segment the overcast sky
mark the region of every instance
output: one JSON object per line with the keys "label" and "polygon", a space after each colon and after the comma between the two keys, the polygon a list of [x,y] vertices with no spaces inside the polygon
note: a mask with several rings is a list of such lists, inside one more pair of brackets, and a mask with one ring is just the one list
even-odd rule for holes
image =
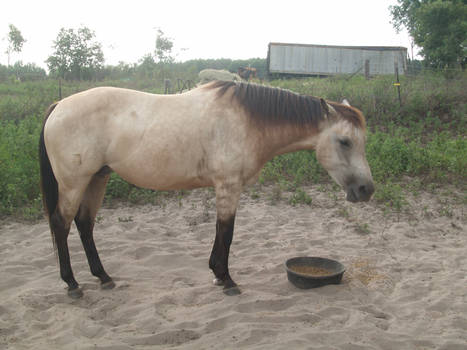
{"label": "overcast sky", "polygon": [[410,40],[406,32],[397,35],[390,22],[389,6],[396,4],[397,0],[324,0],[250,1],[238,0],[225,1],[203,0],[151,0],[91,0],[60,1],[50,0],[14,0],[1,2],[0,22],[0,63],[6,65],[6,56],[8,24],[15,25],[27,41],[20,54],[12,54],[11,63],[21,59],[24,63],[33,62],[45,68],[45,61],[53,52],[52,44],[61,28],[76,28],[86,26],[95,32],[97,41],[102,43],[106,64],[116,64],[120,61],[131,63],[137,62],[146,54],[154,51],[157,28],[161,29],[173,42],[177,61],[199,58],[221,58],[244,59],[256,57],[266,58],[268,42],[280,42],[333,45],[344,45],[405,46],[410,50]]}

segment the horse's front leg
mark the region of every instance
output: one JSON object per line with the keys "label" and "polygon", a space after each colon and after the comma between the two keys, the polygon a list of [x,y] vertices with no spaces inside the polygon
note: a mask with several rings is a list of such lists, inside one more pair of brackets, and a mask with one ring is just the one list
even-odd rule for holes
{"label": "horse's front leg", "polygon": [[230,247],[232,241],[234,228],[235,215],[238,202],[242,188],[241,184],[233,183],[223,183],[216,187],[216,205],[217,211],[216,234],[212,251],[209,262],[209,266],[212,270],[215,276],[214,284],[224,286],[224,293],[228,295],[236,295],[240,294],[240,290],[229,274],[228,262]]}

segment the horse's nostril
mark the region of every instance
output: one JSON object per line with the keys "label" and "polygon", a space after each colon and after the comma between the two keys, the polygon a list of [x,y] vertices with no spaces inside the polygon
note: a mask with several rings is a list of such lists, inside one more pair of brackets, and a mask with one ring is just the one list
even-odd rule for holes
{"label": "horse's nostril", "polygon": [[358,188],[358,193],[366,198],[369,198],[374,192],[374,187],[372,183],[371,183],[364,185],[360,185]]}

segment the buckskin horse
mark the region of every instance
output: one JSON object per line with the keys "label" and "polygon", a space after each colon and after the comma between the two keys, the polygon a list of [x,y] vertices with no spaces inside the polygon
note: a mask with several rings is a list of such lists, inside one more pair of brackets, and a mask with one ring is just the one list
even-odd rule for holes
{"label": "buckskin horse", "polygon": [[237,71],[237,74],[243,79],[247,81],[251,80],[250,79],[250,77],[255,78],[256,78],[256,74],[257,72],[256,68],[248,67],[239,67]]}
{"label": "buckskin horse", "polygon": [[93,238],[93,229],[97,211],[101,205],[110,175],[113,170],[127,181],[141,187],[158,190],[188,189],[213,186],[216,194],[217,219],[215,240],[208,264],[215,276],[214,284],[224,286],[224,292],[229,295],[239,294],[240,290],[229,274],[228,260],[233,234],[236,210],[242,189],[256,181],[264,164],[277,155],[304,149],[315,149],[318,160],[331,176],[347,193],[347,200],[353,202],[369,200],[374,190],[373,180],[365,155],[365,120],[361,112],[345,103],[332,102],[282,89],[247,83],[215,81],[179,95],[157,95],[119,88],[99,87],[72,95],[49,107],[41,133],[39,146],[41,181],[43,200],[60,266],[60,276],[68,284],[68,296],[79,299],[83,293],[73,275],[67,242],[71,222],[75,221],[93,275],[99,278],[103,289],[113,288],[115,284],[103,268]]}

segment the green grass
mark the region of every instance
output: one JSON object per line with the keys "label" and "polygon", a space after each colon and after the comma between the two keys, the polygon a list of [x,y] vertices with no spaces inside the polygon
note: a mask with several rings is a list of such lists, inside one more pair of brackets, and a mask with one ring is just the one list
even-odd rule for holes
{"label": "green grass", "polygon": [[304,94],[312,95],[339,102],[346,98],[363,112],[366,117],[370,130],[377,130],[390,133],[400,128],[405,129],[410,136],[425,136],[429,138],[436,132],[448,131],[454,135],[464,134],[467,127],[467,72],[460,72],[455,79],[447,79],[442,73],[429,73],[414,77],[401,76],[401,93],[402,105],[400,107],[396,88],[393,86],[394,76],[381,76],[368,80],[361,76],[355,76],[351,78],[347,76],[338,76],[325,79],[310,78],[272,81],[272,85],[283,87]]}
{"label": "green grass", "polygon": [[0,130],[0,216],[6,215],[17,214],[23,217],[34,218],[39,215],[41,202],[39,198],[39,168],[37,152],[37,142],[41,124],[40,118],[34,116],[18,121],[3,121]]}
{"label": "green grass", "polygon": [[293,206],[295,206],[299,204],[311,205],[312,203],[312,199],[303,189],[299,188],[297,188],[290,198],[289,203]]}
{"label": "green grass", "polygon": [[[362,77],[335,77],[324,79],[312,78],[271,81],[271,85],[287,88],[300,93],[318,96],[337,101],[346,98],[364,112],[368,122],[367,156],[377,187],[375,200],[391,210],[399,211],[406,205],[404,190],[413,190],[414,186],[403,182],[404,177],[415,178],[415,182],[428,189],[432,184],[455,183],[465,192],[467,176],[467,139],[465,133],[467,129],[467,94],[466,73],[460,73],[456,79],[446,79],[442,74],[432,74],[413,77],[402,77],[402,107],[400,106],[391,76],[379,77],[367,81]],[[0,216],[14,216],[34,219],[41,215],[41,203],[39,189],[39,171],[37,145],[44,112],[49,105],[58,99],[58,82],[50,80],[34,82],[0,84]],[[313,151],[301,151],[276,157],[265,165],[260,177],[260,183],[275,183],[271,202],[281,200],[283,190],[291,191],[290,205],[311,204],[312,200],[300,186],[331,181],[326,172],[317,161]],[[106,193],[106,203],[120,199],[135,204],[144,203],[162,204],[168,196],[183,197],[184,192],[170,193],[140,189],[127,183],[115,174],[112,174]],[[120,86],[154,92],[161,92],[149,79],[137,81],[115,81],[71,83],[65,81],[62,85],[62,97],[99,85]],[[255,191],[251,197],[259,196]]]}

